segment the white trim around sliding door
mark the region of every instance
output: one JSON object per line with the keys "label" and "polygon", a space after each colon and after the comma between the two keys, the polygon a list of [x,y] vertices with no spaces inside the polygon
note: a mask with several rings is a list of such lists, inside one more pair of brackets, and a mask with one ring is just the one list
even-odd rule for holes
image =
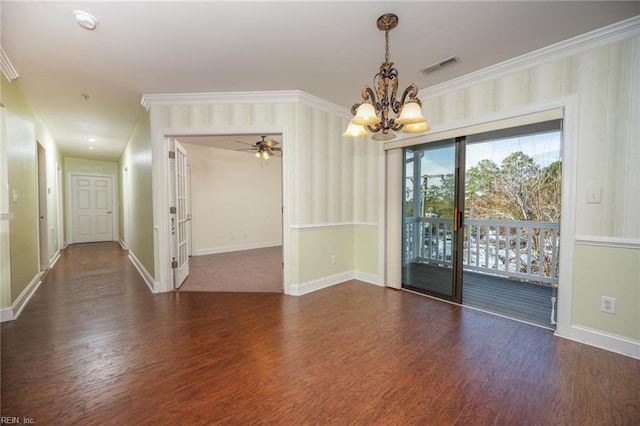
{"label": "white trim around sliding door", "polygon": [[[534,123],[536,119],[558,118],[559,111],[563,120],[562,179],[562,205],[561,217],[566,219],[562,222],[562,240],[561,244],[562,256],[559,273],[558,302],[558,311],[556,335],[571,338],[572,310],[572,294],[575,228],[576,205],[577,137],[578,112],[576,96],[570,96],[549,102],[529,106],[525,108],[480,117],[459,122],[462,128],[486,129],[485,123],[490,123],[493,127],[502,120],[506,126],[516,121]],[[386,249],[385,262],[387,269],[384,282],[387,287],[400,288],[401,284],[401,250],[401,204],[402,148],[435,140],[431,135],[385,143],[386,157],[386,173],[381,175],[386,191],[386,215],[384,239],[381,245]],[[446,126],[446,134],[456,131],[454,123]]]}

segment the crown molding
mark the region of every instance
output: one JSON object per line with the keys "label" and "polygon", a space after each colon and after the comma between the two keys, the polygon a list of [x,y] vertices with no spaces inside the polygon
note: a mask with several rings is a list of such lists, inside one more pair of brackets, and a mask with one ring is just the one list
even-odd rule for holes
{"label": "crown molding", "polygon": [[299,91],[300,95],[299,102],[308,106],[349,119],[350,119],[352,115],[349,108],[342,107],[338,105],[326,100],[302,91]]}
{"label": "crown molding", "polygon": [[350,114],[348,109],[342,107],[320,98],[299,90],[289,90],[285,91],[258,91],[236,92],[214,92],[162,94],[146,94],[142,96],[141,103],[144,108],[148,110],[151,105],[184,105],[207,104],[228,104],[257,103],[298,103],[313,107],[339,116],[348,117]]}
{"label": "crown molding", "polygon": [[0,48],[0,68],[2,72],[9,81],[15,80],[15,79],[19,78],[19,74],[11,62],[8,56],[1,45]]}
{"label": "crown molding", "polygon": [[603,46],[631,38],[640,35],[640,15],[628,19],[551,45],[462,76],[424,89],[419,90],[419,97],[425,99],[464,88],[492,79],[499,78],[512,73],[544,64],[561,58],[570,56]]}

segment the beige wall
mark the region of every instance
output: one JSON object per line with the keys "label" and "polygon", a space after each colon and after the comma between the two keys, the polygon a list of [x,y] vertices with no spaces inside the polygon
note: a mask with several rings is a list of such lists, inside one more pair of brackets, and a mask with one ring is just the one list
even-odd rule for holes
{"label": "beige wall", "polygon": [[[122,218],[121,222],[128,221],[129,225],[129,250],[139,262],[149,276],[153,277],[155,264],[154,245],[152,182],[151,143],[149,112],[143,111],[132,135],[121,157],[118,166],[120,181],[124,167],[128,168],[129,182],[129,216],[124,218],[122,209],[123,201],[123,191],[119,190],[119,211]],[[119,229],[124,232],[123,223]],[[123,238],[122,232],[119,238]]]}
{"label": "beige wall", "polygon": [[[638,125],[640,74],[640,36],[632,38],[545,63],[423,99],[424,109],[432,125],[454,127],[455,123],[489,115],[542,104],[567,96],[575,96],[578,110],[576,126],[577,146],[572,147],[577,154],[576,182],[575,217],[562,217],[562,222],[575,224],[577,242],[595,239],[609,248],[584,245],[575,248],[573,267],[572,323],[631,339],[639,339],[640,309],[637,255],[640,245],[640,192],[637,185],[640,180],[640,129]],[[630,298],[621,304],[615,317],[600,315],[599,295]],[[598,204],[587,204],[587,188],[602,189],[602,202]],[[609,262],[617,258],[630,260],[627,262]],[[595,269],[606,271],[606,280]],[[619,241],[623,242],[628,248],[620,248]],[[573,235],[564,235],[573,241]]]}
{"label": "beige wall", "polygon": [[[16,216],[9,222],[7,235],[6,224],[3,224],[2,243],[2,269],[10,270],[10,281],[7,283],[7,274],[3,273],[1,286],[2,307],[9,307],[17,301],[29,285],[38,282],[40,269],[39,260],[37,160],[37,143],[41,144],[46,151],[46,184],[49,189],[47,196],[47,229],[51,238],[46,249],[49,259],[54,259],[58,250],[57,232],[58,224],[57,205],[58,193],[56,183],[56,164],[62,165],[62,161],[57,145],[32,108],[16,82],[9,82],[1,75],[3,114],[2,142],[3,146],[2,170],[6,172],[6,190],[2,191],[3,205]],[[17,196],[17,201],[12,200],[14,192]],[[8,246],[9,256],[5,253]]]}
{"label": "beige wall", "polygon": [[273,157],[268,160],[259,160],[250,153],[215,148],[191,144],[183,144],[188,154],[188,162],[191,166],[191,194],[192,240],[193,254],[197,255],[278,245],[282,245],[282,162],[280,157]]}

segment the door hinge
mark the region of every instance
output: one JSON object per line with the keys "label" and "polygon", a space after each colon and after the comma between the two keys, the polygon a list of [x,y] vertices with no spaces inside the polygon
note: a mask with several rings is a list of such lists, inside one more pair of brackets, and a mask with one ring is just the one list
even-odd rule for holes
{"label": "door hinge", "polygon": [[177,212],[177,208],[175,207],[170,207],[170,214],[176,214]]}
{"label": "door hinge", "polygon": [[174,257],[171,263],[171,268],[173,269],[177,269],[178,267],[178,262]]}
{"label": "door hinge", "polygon": [[175,159],[175,151],[169,151],[169,159]]}

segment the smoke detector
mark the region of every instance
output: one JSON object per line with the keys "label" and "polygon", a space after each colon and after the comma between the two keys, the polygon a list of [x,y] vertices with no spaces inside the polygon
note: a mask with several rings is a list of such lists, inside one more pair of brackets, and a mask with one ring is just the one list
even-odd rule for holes
{"label": "smoke detector", "polygon": [[75,10],[72,12],[78,24],[83,28],[91,31],[96,28],[98,22],[96,18],[92,15],[87,12],[80,10]]}

